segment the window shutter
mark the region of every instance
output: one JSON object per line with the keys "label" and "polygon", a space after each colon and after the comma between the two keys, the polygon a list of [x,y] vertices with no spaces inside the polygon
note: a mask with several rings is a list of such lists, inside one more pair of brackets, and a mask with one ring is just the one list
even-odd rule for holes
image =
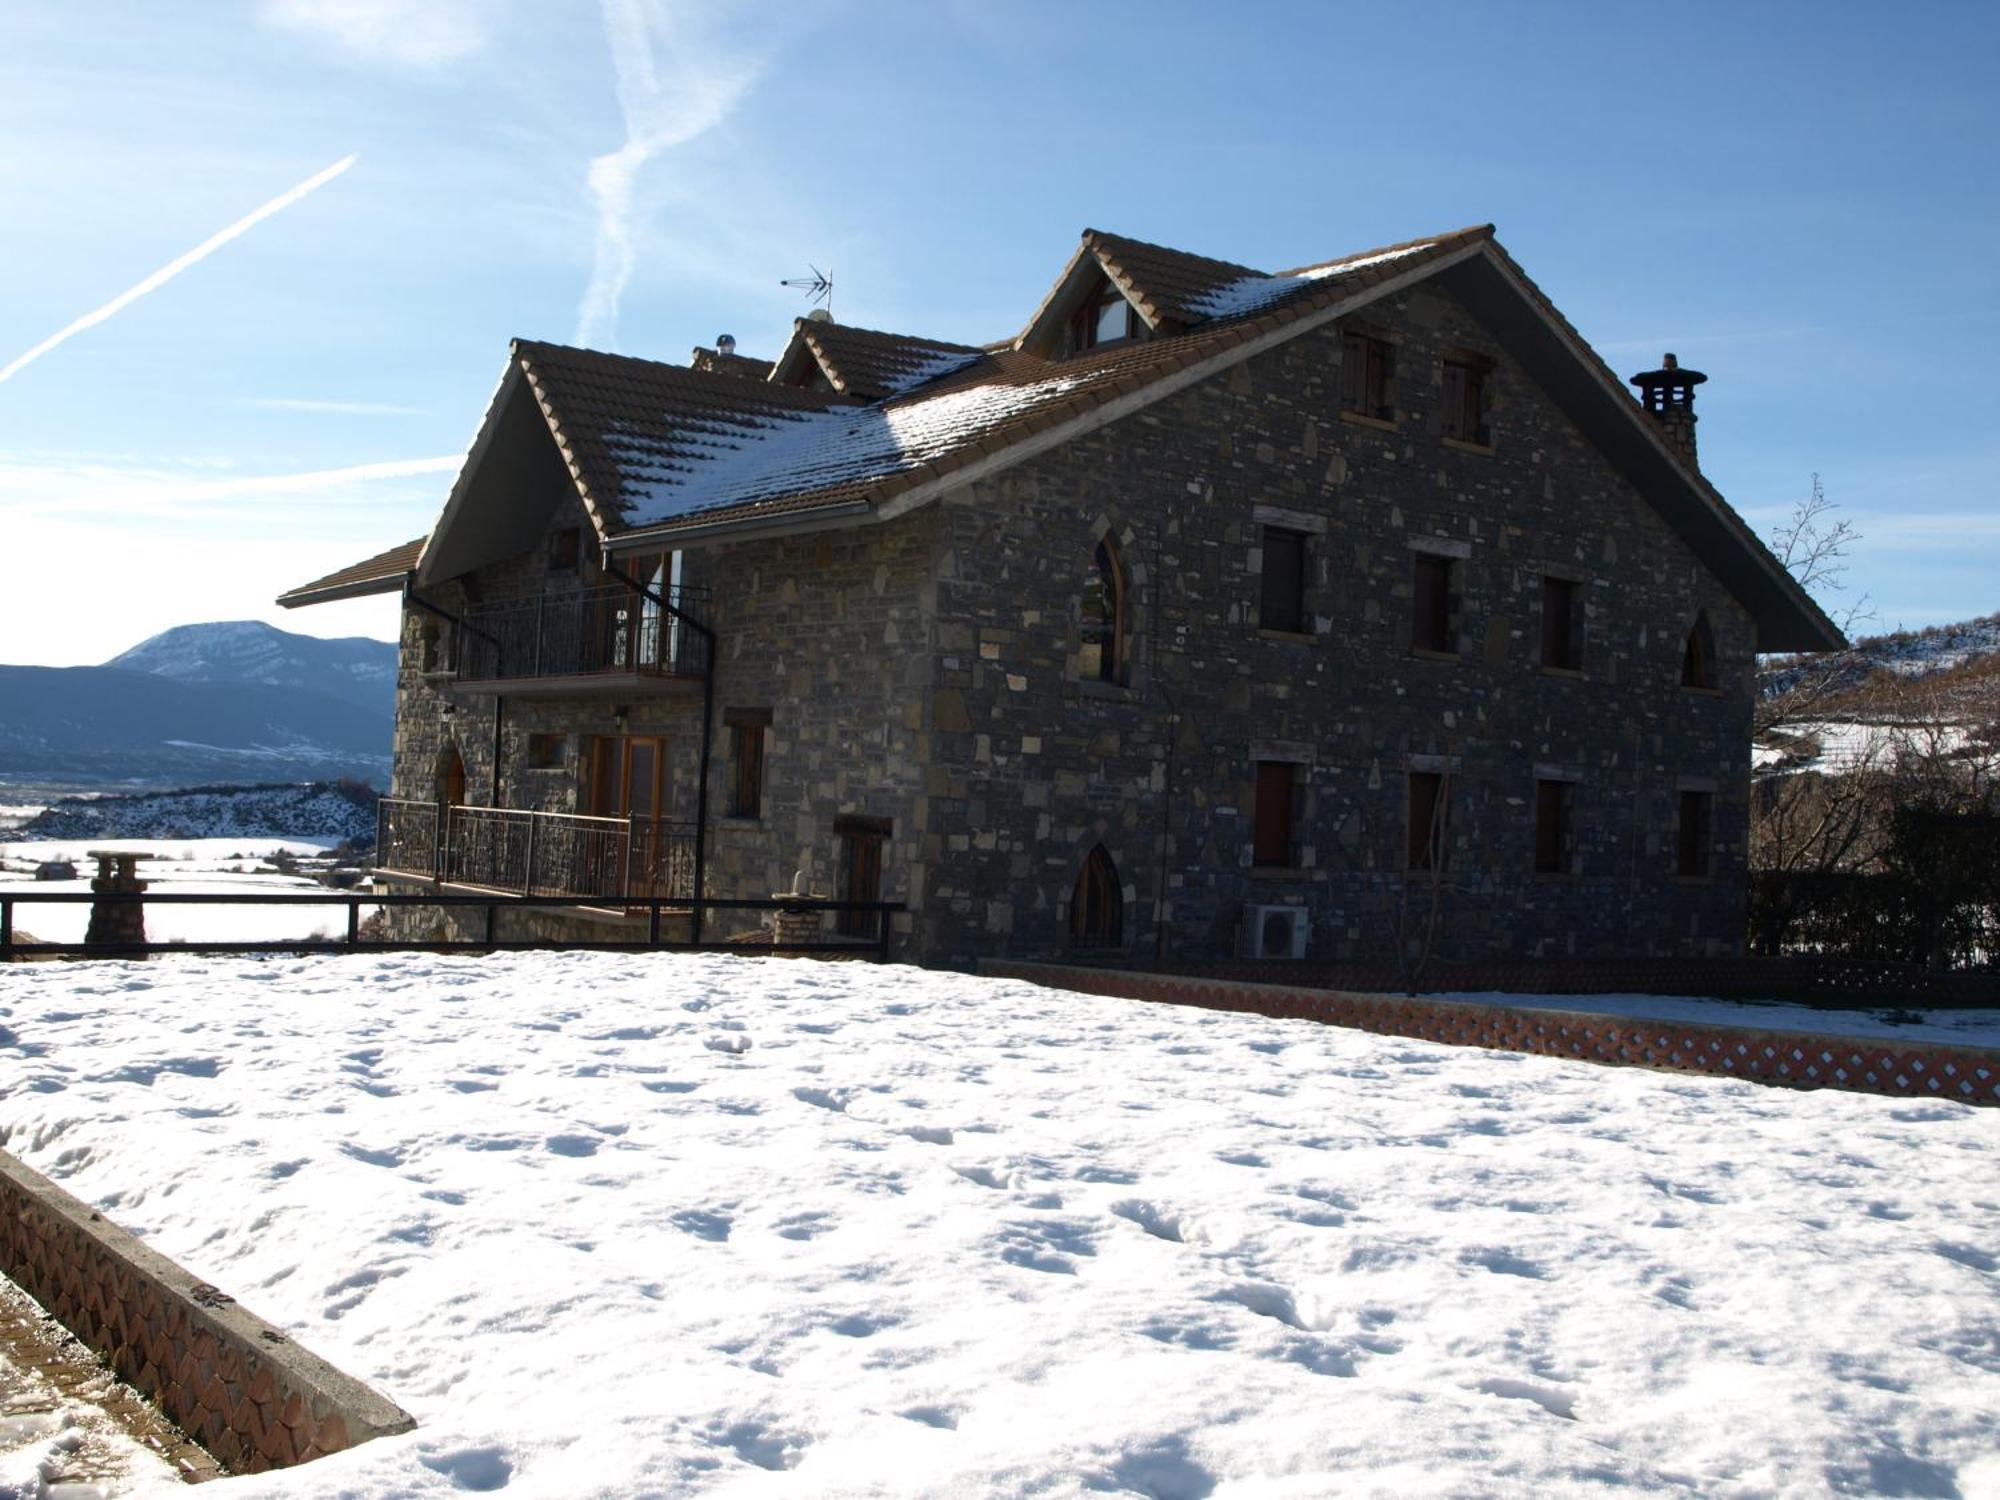
{"label": "window shutter", "polygon": [[1290,763],[1265,761],[1257,763],[1255,822],[1253,861],[1257,866],[1286,867],[1292,865],[1292,803],[1294,768]]}

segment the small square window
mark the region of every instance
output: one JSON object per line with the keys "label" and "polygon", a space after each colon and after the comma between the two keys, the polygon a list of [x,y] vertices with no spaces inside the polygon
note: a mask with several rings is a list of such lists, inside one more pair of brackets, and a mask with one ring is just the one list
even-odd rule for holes
{"label": "small square window", "polygon": [[1536,784],[1534,869],[1537,874],[1553,875],[1569,873],[1572,845],[1574,787],[1570,782],[1558,780],[1538,780]]}
{"label": "small square window", "polygon": [[568,527],[551,533],[548,539],[547,566],[550,573],[573,573],[578,570],[580,551],[580,528]]}
{"label": "small square window", "polygon": [[1569,580],[1545,575],[1542,581],[1541,660],[1542,667],[1573,671],[1582,669],[1579,585]]}
{"label": "small square window", "polygon": [[1414,557],[1413,611],[1411,644],[1414,649],[1450,654],[1456,650],[1452,627],[1454,570],[1452,558],[1418,552]]}
{"label": "small square window", "polygon": [[1395,415],[1392,387],[1395,349],[1387,341],[1369,335],[1349,332],[1343,335],[1341,406],[1343,410],[1378,420],[1393,422]]}
{"label": "small square window", "polygon": [[528,738],[527,756],[529,768],[538,770],[559,769],[565,764],[567,743],[567,736],[557,733],[531,733]]}
{"label": "small square window", "polygon": [[1485,414],[1489,367],[1487,361],[1474,354],[1446,355],[1442,363],[1441,424],[1444,437],[1472,444],[1489,445],[1490,435]]}
{"label": "small square window", "polygon": [[1682,790],[1679,795],[1677,842],[1677,873],[1683,878],[1702,878],[1713,874],[1713,793],[1701,790]]}
{"label": "small square window", "polygon": [[1288,762],[1260,761],[1256,763],[1256,794],[1253,851],[1253,863],[1258,867],[1289,868],[1295,864],[1293,848],[1293,807],[1296,766]]}
{"label": "small square window", "polygon": [[1308,629],[1304,598],[1306,586],[1307,538],[1304,533],[1266,526],[1262,534],[1262,567],[1259,623],[1263,628],[1292,633],[1305,633]]}
{"label": "small square window", "polygon": [[1412,871],[1429,871],[1442,869],[1446,861],[1448,809],[1446,794],[1446,776],[1442,772],[1410,771],[1407,784],[1407,868]]}

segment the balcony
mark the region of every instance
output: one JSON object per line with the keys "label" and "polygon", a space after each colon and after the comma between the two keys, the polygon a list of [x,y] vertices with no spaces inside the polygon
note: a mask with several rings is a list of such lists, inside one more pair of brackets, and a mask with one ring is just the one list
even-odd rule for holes
{"label": "balcony", "polygon": [[454,886],[534,896],[572,897],[580,904],[620,909],[628,899],[692,899],[695,883],[694,824],[439,804],[408,799],[382,798],[378,805],[377,870]]}
{"label": "balcony", "polygon": [[704,627],[709,614],[708,590],[673,586],[656,597],[623,585],[609,584],[473,605],[464,614],[458,645],[455,685],[464,692],[524,696],[640,696],[672,692],[706,677],[711,668],[712,638]]}

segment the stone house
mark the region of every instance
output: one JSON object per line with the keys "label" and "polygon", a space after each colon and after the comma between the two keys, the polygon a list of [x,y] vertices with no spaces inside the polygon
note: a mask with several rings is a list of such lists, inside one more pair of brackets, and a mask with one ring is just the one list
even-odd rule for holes
{"label": "stone house", "polygon": [[523,922],[537,936],[610,935],[631,892],[763,898],[804,877],[820,893],[906,903],[893,920],[898,953],[927,963],[1084,953],[1140,961],[1284,955],[1376,960],[1421,946],[1453,958],[1728,954],[1743,941],[1753,663],[1757,652],[1836,649],[1841,636],[1697,469],[1691,373],[1666,360],[1632,396],[1483,226],[1275,274],[1089,231],[1020,335],[978,349],[802,318],[774,362],[747,359],[726,338],[685,365],[516,341],[484,423],[430,536],[285,594],[285,605],[400,590],[404,607],[394,782],[378,861],[394,880],[577,895],[576,906]]}

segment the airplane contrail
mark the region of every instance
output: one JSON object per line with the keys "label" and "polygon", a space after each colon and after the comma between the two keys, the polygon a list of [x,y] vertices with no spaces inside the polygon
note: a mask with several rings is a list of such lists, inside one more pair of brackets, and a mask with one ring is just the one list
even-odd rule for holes
{"label": "airplane contrail", "polygon": [[80,317],[0,369],[0,382],[5,382],[23,368],[78,333],[103,322],[139,298],[151,292],[263,220],[292,205],[351,168],[358,159],[358,154],[350,154],[276,197],[156,271],[131,288],[96,309]]}

